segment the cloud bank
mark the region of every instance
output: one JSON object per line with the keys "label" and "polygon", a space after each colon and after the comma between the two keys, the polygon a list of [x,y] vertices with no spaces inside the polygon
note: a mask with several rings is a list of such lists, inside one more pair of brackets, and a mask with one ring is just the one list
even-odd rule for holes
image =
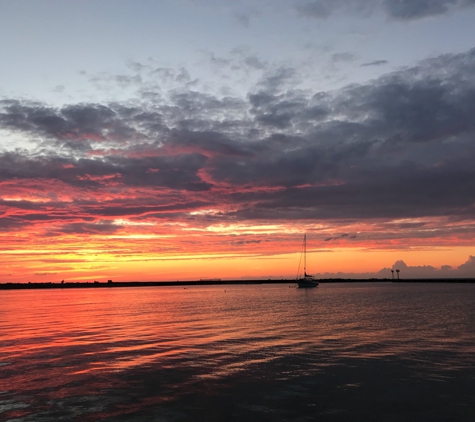
{"label": "cloud bank", "polygon": [[475,272],[475,256],[469,256],[468,260],[464,263],[455,268],[448,265],[442,265],[439,269],[430,265],[412,266],[408,265],[402,260],[396,261],[391,267],[382,269],[376,272],[358,273],[337,272],[335,273],[321,273],[317,275],[320,278],[334,279],[343,278],[366,279],[397,279],[398,275],[396,270],[399,270],[399,277],[401,280],[408,279],[473,279]]}
{"label": "cloud bank", "polygon": [[[39,236],[140,233],[160,235],[174,225],[216,232],[225,226],[304,224],[316,240],[336,246],[346,245],[403,248],[407,245],[457,244],[473,245],[475,206],[475,98],[475,49],[462,54],[440,56],[360,85],[351,85],[337,91],[311,92],[294,88],[299,76],[298,69],[287,67],[261,69],[261,78],[246,96],[218,96],[197,90],[190,84],[191,76],[184,77],[179,86],[168,90],[140,82],[139,73],[131,75],[138,87],[137,96],[122,102],[86,103],[69,104],[59,108],[19,98],[5,98],[0,101],[0,129],[5,137],[17,139],[16,147],[0,148],[0,231],[13,234],[27,229]],[[250,237],[229,240],[227,248],[244,247],[266,250],[259,234],[236,231]],[[190,75],[184,68],[179,74]]]}

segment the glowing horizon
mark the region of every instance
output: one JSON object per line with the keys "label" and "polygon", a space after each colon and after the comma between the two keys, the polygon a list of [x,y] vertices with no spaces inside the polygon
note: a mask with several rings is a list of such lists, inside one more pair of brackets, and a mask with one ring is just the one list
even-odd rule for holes
{"label": "glowing horizon", "polygon": [[72,280],[163,280],[211,278],[294,278],[303,234],[309,236],[309,271],[317,276],[390,277],[390,269],[397,265],[405,275],[435,277],[475,277],[475,91],[474,2],[441,0],[436,8],[427,2],[375,1],[213,1],[140,2],[134,8],[127,2],[6,1],[0,21],[3,38],[10,41],[0,46],[2,84],[0,96],[0,283]]}

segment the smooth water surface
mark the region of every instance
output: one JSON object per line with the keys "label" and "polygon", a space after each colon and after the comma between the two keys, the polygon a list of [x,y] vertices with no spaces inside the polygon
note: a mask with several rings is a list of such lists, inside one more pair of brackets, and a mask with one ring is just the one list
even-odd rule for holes
{"label": "smooth water surface", "polygon": [[0,420],[11,421],[302,421],[407,421],[475,421],[475,284],[451,284],[337,283],[320,285],[317,289],[298,289],[287,284],[265,285],[120,288],[8,291],[1,292],[0,313]]}

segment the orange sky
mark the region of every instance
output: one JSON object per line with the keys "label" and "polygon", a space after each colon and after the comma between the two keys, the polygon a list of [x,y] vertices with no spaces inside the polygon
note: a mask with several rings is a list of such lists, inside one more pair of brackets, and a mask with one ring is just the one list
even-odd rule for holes
{"label": "orange sky", "polygon": [[[416,62],[359,82],[330,88],[319,84],[294,63],[261,61],[243,50],[231,60],[213,60],[223,76],[230,73],[241,79],[254,63],[254,78],[236,91],[224,77],[222,86],[211,87],[194,74],[195,67],[161,68],[155,61],[132,62],[125,73],[88,75],[92,90],[51,102],[11,93],[0,93],[0,282],[122,280],[184,280],[206,278],[295,278],[303,234],[308,238],[308,272],[319,277],[390,277],[393,266],[405,277],[475,277],[475,48]],[[361,69],[390,63],[376,57],[359,64]],[[354,67],[356,56],[346,54],[334,56]]]}
{"label": "orange sky", "polygon": [[[45,234],[53,229],[51,223],[39,223],[28,231],[19,231],[0,235],[2,240],[0,282],[88,281],[97,280],[133,281],[192,280],[204,278],[238,279],[243,278],[296,278],[302,244],[302,233],[306,231],[308,239],[308,272],[322,276],[326,273],[375,273],[383,268],[391,267],[397,260],[403,260],[408,266],[429,265],[436,267],[449,265],[455,268],[464,263],[474,250],[473,239],[460,237],[456,239],[432,237],[428,239],[422,238],[424,231],[436,231],[441,224],[439,220],[427,221],[423,230],[398,229],[399,221],[386,222],[335,224],[290,224],[286,223],[264,224],[212,224],[193,227],[189,224],[148,222],[139,224],[111,219],[111,224],[120,224],[120,229],[111,233],[66,234],[49,237]],[[391,277],[389,271],[378,276]]]}

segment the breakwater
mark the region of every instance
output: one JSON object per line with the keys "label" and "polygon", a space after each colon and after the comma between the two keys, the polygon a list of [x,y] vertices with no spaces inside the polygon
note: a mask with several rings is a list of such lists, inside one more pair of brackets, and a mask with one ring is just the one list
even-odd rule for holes
{"label": "breakwater", "polygon": [[[293,279],[241,280],[202,279],[200,280],[178,281],[133,281],[115,282],[111,281],[105,282],[91,281],[93,282],[52,282],[8,283],[0,283],[0,290],[16,290],[39,289],[54,289],[89,288],[113,288],[165,286],[186,286],[220,285],[285,284],[296,284],[297,280]],[[398,280],[384,279],[345,279],[335,278],[333,279],[318,279],[319,283],[380,283],[384,282],[401,283],[475,283],[475,278],[453,279],[402,279]]]}

